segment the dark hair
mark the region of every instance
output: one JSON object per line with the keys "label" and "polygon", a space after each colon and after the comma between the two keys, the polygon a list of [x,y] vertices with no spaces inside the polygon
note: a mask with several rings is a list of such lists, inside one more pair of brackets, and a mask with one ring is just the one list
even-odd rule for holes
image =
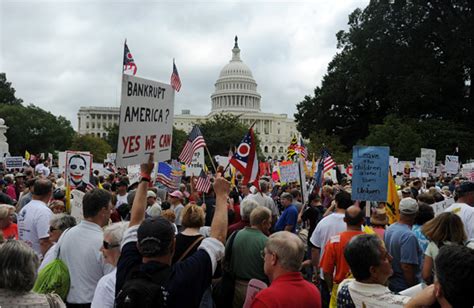
{"label": "dark hair", "polygon": [[370,234],[362,234],[351,239],[344,249],[344,256],[350,268],[353,275],[356,280],[361,281],[370,278],[370,266],[377,266],[381,264],[381,255],[380,248],[382,243],[378,236]]}
{"label": "dark hair", "polygon": [[435,199],[434,198],[431,194],[427,193],[421,193],[423,194],[419,194],[416,199],[417,199],[417,201],[426,203],[427,204],[431,204],[435,203]]}
{"label": "dark hair", "polygon": [[347,209],[349,207],[353,204],[353,202],[351,198],[351,194],[345,191],[341,191],[335,195],[335,199],[337,208],[343,209]]}
{"label": "dark hair", "polygon": [[416,214],[414,223],[418,225],[423,225],[427,222],[434,218],[434,211],[432,206],[428,204],[422,202],[418,202],[418,207],[419,205],[418,211]]}
{"label": "dark hair", "polygon": [[108,191],[101,189],[94,189],[89,191],[84,195],[83,200],[83,214],[85,218],[95,217],[103,207],[107,208],[111,200],[111,195]]}
{"label": "dark hair", "polygon": [[436,202],[440,202],[445,200],[444,196],[439,192],[435,192],[433,195],[433,197],[435,201]]}
{"label": "dark hair", "polygon": [[33,187],[33,195],[40,196],[45,196],[51,193],[53,188],[52,182],[50,180],[44,179],[37,179],[34,184]]}
{"label": "dark hair", "polygon": [[296,189],[292,189],[290,192],[294,199],[298,198],[301,194],[301,193],[298,189],[294,188]]}
{"label": "dark hair", "polygon": [[76,155],[72,155],[69,159],[68,164],[70,164],[71,160],[74,158],[78,158],[82,160],[87,167],[87,163],[84,157],[78,154],[74,154]]}
{"label": "dark hair", "polygon": [[170,209],[171,208],[171,204],[167,201],[162,201],[161,206],[163,211],[166,210]]}
{"label": "dark hair", "polygon": [[462,308],[466,307],[470,308],[474,306],[474,297],[472,294],[472,287],[474,284],[474,250],[465,246],[457,245],[445,245],[440,249],[435,261],[436,276],[446,299],[453,307],[458,307]]}
{"label": "dark hair", "polygon": [[234,190],[232,190],[231,192],[230,190],[229,197],[233,199],[234,203],[235,204],[239,204],[239,196],[240,196],[238,192]]}
{"label": "dark hair", "polygon": [[362,224],[364,217],[364,212],[361,210],[360,209],[356,216],[351,216],[348,211],[345,212],[345,216],[344,220],[348,226],[357,226]]}

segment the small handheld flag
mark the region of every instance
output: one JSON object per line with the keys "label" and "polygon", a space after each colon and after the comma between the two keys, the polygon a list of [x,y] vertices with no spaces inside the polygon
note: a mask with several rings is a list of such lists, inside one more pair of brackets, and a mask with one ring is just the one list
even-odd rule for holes
{"label": "small handheld flag", "polygon": [[230,160],[230,164],[240,171],[243,176],[243,184],[252,183],[258,187],[258,181],[259,175],[258,171],[259,167],[256,150],[256,142],[253,130],[253,128],[250,128],[249,132],[245,135],[238,147],[236,152]]}
{"label": "small handheld flag", "polygon": [[211,186],[211,183],[208,176],[204,171],[205,170],[201,170],[201,172],[196,184],[196,189],[197,191],[207,193],[209,190]]}
{"label": "small handheld flag", "polygon": [[192,162],[192,158],[195,151],[200,148],[206,146],[206,144],[202,134],[198,126],[196,125],[195,125],[189,135],[185,145],[180,155],[179,156],[179,160],[184,163],[189,164]]}

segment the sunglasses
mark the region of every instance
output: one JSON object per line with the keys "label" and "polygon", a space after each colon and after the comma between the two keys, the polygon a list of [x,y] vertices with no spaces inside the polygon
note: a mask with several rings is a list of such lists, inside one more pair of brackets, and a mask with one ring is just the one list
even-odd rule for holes
{"label": "sunglasses", "polygon": [[118,247],[121,245],[119,244],[111,244],[108,242],[104,240],[103,243],[104,250],[105,249],[107,250]]}
{"label": "sunglasses", "polygon": [[49,232],[51,233],[56,230],[58,230],[58,229],[51,226],[50,225]]}

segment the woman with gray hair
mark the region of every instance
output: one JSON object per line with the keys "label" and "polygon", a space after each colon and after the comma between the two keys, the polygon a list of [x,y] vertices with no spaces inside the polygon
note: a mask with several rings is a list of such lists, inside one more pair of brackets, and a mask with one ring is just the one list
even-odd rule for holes
{"label": "woman with gray hair", "polygon": [[58,253],[57,250],[57,242],[64,231],[76,225],[76,220],[73,216],[62,213],[53,215],[50,221],[49,238],[50,242],[54,243],[46,252],[39,268],[38,272],[42,269],[48,264],[55,259]]}
{"label": "woman with gray hair", "polygon": [[31,291],[36,279],[37,268],[39,263],[38,258],[33,250],[21,241],[9,240],[0,246],[0,307],[10,308],[15,307],[30,307],[41,308],[58,307],[62,308],[66,306],[58,295],[54,294],[38,294]]}
{"label": "woman with gray hair", "polygon": [[128,222],[118,222],[105,227],[103,245],[101,249],[105,262],[114,266],[115,268],[112,272],[102,277],[98,282],[91,305],[91,308],[113,308],[115,299],[116,269],[117,264],[120,257],[120,245],[122,241],[123,234],[128,227]]}

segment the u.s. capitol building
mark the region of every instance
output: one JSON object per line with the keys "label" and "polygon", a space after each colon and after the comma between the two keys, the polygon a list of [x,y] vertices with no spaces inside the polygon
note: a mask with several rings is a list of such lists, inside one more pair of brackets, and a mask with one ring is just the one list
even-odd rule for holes
{"label": "u.s. capitol building", "polygon": [[[297,134],[296,123],[285,114],[278,114],[261,112],[261,96],[257,91],[257,84],[250,69],[240,58],[240,51],[236,36],[231,61],[223,67],[215,84],[215,90],[211,97],[212,104],[210,113],[204,116],[191,114],[190,110],[182,110],[181,114],[174,115],[174,126],[189,133],[193,125],[199,121],[204,121],[219,113],[224,113],[238,115],[242,123],[249,126],[255,121],[254,130],[259,137],[261,150],[266,157],[279,158],[286,155],[286,150],[294,134]],[[119,107],[81,107],[78,113],[78,133],[83,134],[92,134],[102,137],[106,136],[106,127],[118,123]]]}

